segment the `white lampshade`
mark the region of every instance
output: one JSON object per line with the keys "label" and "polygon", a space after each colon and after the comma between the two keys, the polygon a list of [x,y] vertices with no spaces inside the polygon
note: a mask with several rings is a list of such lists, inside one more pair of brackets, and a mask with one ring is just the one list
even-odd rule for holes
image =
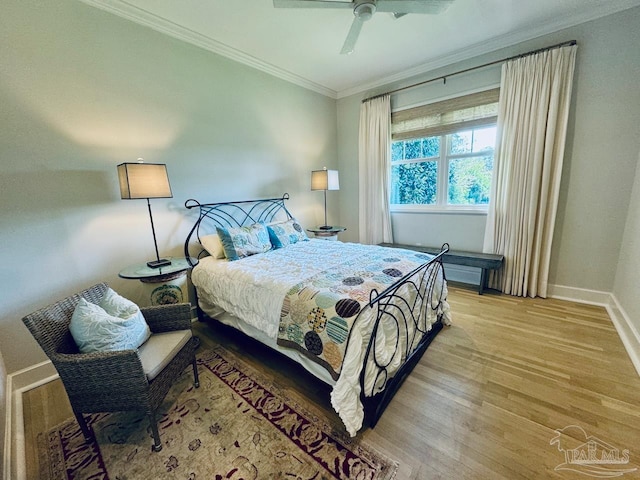
{"label": "white lampshade", "polygon": [[123,163],[117,166],[121,195],[122,199],[164,198],[172,198],[172,193],[165,164],[139,163]]}
{"label": "white lampshade", "polygon": [[311,180],[311,190],[339,190],[339,176],[337,170],[327,170],[326,168],[322,170],[312,171]]}

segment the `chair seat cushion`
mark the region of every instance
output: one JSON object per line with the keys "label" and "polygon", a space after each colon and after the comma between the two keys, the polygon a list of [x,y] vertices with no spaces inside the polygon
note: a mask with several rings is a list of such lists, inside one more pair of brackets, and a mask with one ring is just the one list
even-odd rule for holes
{"label": "chair seat cushion", "polygon": [[141,361],[144,373],[146,374],[148,380],[151,381],[166,367],[192,336],[191,330],[176,330],[178,331],[165,332],[151,335],[149,339],[138,349],[138,355]]}

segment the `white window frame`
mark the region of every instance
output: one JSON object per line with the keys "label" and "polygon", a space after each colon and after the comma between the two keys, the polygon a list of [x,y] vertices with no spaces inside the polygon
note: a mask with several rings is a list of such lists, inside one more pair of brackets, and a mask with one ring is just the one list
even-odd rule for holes
{"label": "white window frame", "polygon": [[[481,152],[477,152],[458,154],[449,154],[450,148],[450,135],[457,133],[456,132],[440,135],[440,155],[437,157],[429,157],[389,162],[392,169],[394,165],[433,161],[437,162],[437,177],[436,200],[436,204],[394,204],[390,203],[390,212],[413,213],[442,213],[465,214],[473,214],[486,215],[488,212],[488,204],[472,205],[454,205],[448,204],[448,192],[449,184],[448,179],[449,165],[451,160],[462,158],[469,158],[481,156]],[[495,127],[497,123],[488,123],[485,125],[479,125],[472,128],[466,127],[461,128],[458,132],[490,127]],[[397,141],[406,141],[412,139],[405,139]],[[394,186],[390,184],[390,192]],[[426,137],[416,137],[417,140]],[[390,174],[389,181],[393,178]]]}
{"label": "white window frame", "polygon": [[[429,102],[412,105],[392,112],[392,142],[439,136],[441,140],[440,156],[436,160],[438,164],[438,188],[436,194],[436,205],[390,204],[390,212],[414,212],[476,214],[487,215],[488,205],[447,205],[448,189],[448,173],[450,161],[456,158],[473,157],[478,153],[447,155],[449,148],[447,135],[479,128],[495,126],[497,121],[497,104],[499,96],[499,84],[488,87],[434,100]],[[419,162],[428,159],[410,159]],[[389,179],[389,189],[392,187],[390,174]],[[452,112],[457,112],[454,117],[448,115]],[[392,166],[400,163],[393,161]]]}

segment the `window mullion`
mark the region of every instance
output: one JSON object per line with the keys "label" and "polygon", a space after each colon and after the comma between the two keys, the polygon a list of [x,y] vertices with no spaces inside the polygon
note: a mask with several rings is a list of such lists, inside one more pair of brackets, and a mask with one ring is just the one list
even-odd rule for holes
{"label": "window mullion", "polygon": [[438,192],[437,190],[438,205],[444,206],[447,205],[448,179],[448,164],[447,153],[450,147],[448,135],[443,135],[441,138],[440,156],[438,166]]}

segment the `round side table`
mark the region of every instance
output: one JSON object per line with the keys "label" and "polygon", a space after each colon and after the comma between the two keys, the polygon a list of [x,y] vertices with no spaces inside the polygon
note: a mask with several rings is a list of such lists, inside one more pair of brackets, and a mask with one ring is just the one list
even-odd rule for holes
{"label": "round side table", "polygon": [[151,305],[159,305],[181,303],[189,303],[189,294],[187,282],[187,271],[197,264],[198,260],[190,257],[191,263],[185,257],[170,257],[171,264],[157,268],[149,268],[146,263],[137,264],[129,266],[119,272],[119,277],[127,279],[138,279],[143,285],[141,297],[141,303],[147,303]]}
{"label": "round side table", "polygon": [[338,239],[338,234],[346,230],[346,227],[340,226],[332,226],[329,228],[322,228],[322,226],[312,228],[308,228],[307,231],[312,232],[316,238],[327,240],[332,240],[334,241]]}

